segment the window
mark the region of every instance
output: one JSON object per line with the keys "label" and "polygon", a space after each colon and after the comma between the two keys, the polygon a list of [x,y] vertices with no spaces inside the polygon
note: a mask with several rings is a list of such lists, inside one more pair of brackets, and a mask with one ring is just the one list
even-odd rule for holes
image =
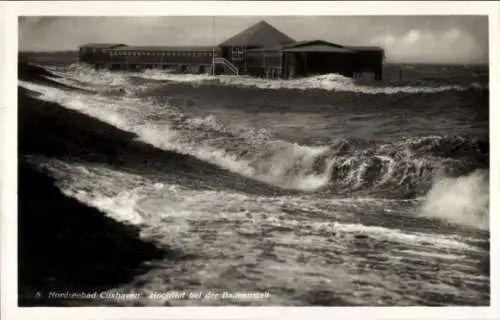
{"label": "window", "polygon": [[245,52],[243,48],[239,47],[233,47],[232,50],[232,59],[233,61],[240,60],[244,60],[245,54]]}

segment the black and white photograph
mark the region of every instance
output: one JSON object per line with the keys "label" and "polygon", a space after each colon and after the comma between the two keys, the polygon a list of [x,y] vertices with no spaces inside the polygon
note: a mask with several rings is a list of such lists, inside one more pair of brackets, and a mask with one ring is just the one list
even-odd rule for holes
{"label": "black and white photograph", "polygon": [[17,86],[18,184],[17,199],[17,302],[19,307],[307,307],[311,306],[334,307],[490,307],[490,48],[488,15],[185,15],[160,12],[155,16],[26,15],[18,17]]}

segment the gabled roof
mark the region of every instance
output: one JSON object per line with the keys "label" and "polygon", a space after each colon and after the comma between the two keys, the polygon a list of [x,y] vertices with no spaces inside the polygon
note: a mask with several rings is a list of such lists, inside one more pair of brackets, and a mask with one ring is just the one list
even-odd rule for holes
{"label": "gabled roof", "polygon": [[322,40],[309,40],[307,41],[302,41],[294,43],[283,48],[283,52],[325,52],[346,53],[355,53],[355,51],[341,45]]}
{"label": "gabled roof", "polygon": [[347,48],[358,51],[384,51],[384,49],[380,47],[374,46],[346,46]]}
{"label": "gabled roof", "polygon": [[286,43],[294,42],[294,40],[274,27],[265,21],[261,21],[256,24],[242,31],[234,36],[223,42],[218,45],[221,46],[243,46],[266,47],[274,46],[279,45]]}
{"label": "gabled roof", "polygon": [[288,48],[283,49],[283,52],[328,52],[333,53],[331,52],[340,53],[356,53],[356,51],[334,46],[324,45],[319,44],[316,44],[312,45],[304,46]]}
{"label": "gabled roof", "polygon": [[334,43],[329,42],[324,40],[306,40],[304,41],[298,41],[285,46],[287,48],[296,48],[317,45],[335,47],[340,48],[344,48],[344,46]]}
{"label": "gabled roof", "polygon": [[286,52],[337,52],[354,53],[355,51],[349,47],[344,46],[322,40],[307,40],[305,41],[299,41],[283,45],[270,47],[259,48],[248,50],[248,53],[281,51]]}
{"label": "gabled roof", "polygon": [[90,44],[85,44],[80,46],[80,48],[89,48],[104,49],[108,49],[113,48],[126,46],[125,44],[121,44],[113,43],[115,44],[109,43],[88,43]]}

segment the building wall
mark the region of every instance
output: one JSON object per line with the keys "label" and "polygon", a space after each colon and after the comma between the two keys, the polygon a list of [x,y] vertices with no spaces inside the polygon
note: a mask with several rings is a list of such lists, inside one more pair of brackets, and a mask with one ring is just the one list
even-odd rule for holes
{"label": "building wall", "polygon": [[109,61],[113,63],[125,63],[148,64],[202,64],[212,64],[212,52],[184,52],[180,51],[160,52],[146,52],[140,51],[136,52],[130,51],[119,51],[117,52],[112,52],[109,56]]}
{"label": "building wall", "polygon": [[281,68],[282,60],[282,52],[278,51],[274,51],[270,52],[248,52],[247,64],[249,68],[259,67],[268,68]]}
{"label": "building wall", "polygon": [[259,48],[255,46],[223,46],[219,48],[219,52],[220,56],[226,59],[234,65],[241,71],[247,70],[245,69],[249,67],[250,52],[249,54],[248,50]]}
{"label": "building wall", "polygon": [[[241,74],[247,73],[253,75],[266,76],[270,73],[286,77],[305,76],[317,74],[336,73],[353,78],[357,72],[373,72],[379,81],[382,76],[382,70],[385,53],[381,50],[359,50],[355,53],[323,52],[309,52],[255,51],[248,52],[249,47],[222,47],[215,50],[215,55],[226,58],[239,69]],[[208,72],[212,64],[213,50],[182,50],[177,48],[173,50],[151,50],[134,48],[129,50],[124,46],[112,48],[103,48],[81,47],[79,53],[80,61],[91,64],[99,68],[138,70],[149,68],[169,69],[173,68],[183,72]]]}
{"label": "building wall", "polygon": [[351,78],[354,74],[356,60],[354,54],[350,53],[324,52],[285,52],[283,57],[284,75],[286,78],[316,75],[332,73],[340,74]]}
{"label": "building wall", "polygon": [[98,48],[96,48],[84,47],[79,49],[79,60],[82,62],[89,63],[93,64],[92,63],[96,61],[101,61],[106,60],[108,56],[104,49]]}
{"label": "building wall", "polygon": [[123,47],[116,49],[81,48],[79,52],[81,62],[91,64],[99,68],[107,68],[117,70],[122,69],[133,70],[149,68],[176,68],[191,72],[206,72],[212,63],[213,50],[185,50],[167,50],[163,51],[153,50],[140,50],[134,49],[128,50]]}
{"label": "building wall", "polygon": [[360,50],[356,55],[356,67],[357,65],[356,72],[377,72],[382,69],[383,65],[384,57],[384,51],[364,51]]}

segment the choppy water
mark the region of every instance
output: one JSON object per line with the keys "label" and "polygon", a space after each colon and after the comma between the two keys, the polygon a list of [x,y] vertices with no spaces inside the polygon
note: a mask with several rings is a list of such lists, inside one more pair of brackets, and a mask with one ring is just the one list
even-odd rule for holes
{"label": "choppy water", "polygon": [[[469,66],[417,66],[407,69],[405,83],[360,84],[336,74],[289,81],[267,80],[242,77],[167,74],[153,71],[135,74],[92,70],[75,64],[62,71],[45,67],[53,76],[51,85],[19,80],[20,86],[37,93],[37,99],[55,102],[136,134],[143,141],[159,149],[193,156],[202,161],[183,170],[161,170],[146,160],[127,173],[109,164],[84,163],[78,156],[62,159],[25,155],[30,163],[51,173],[64,193],[96,208],[119,221],[140,226],[142,238],[180,250],[191,257],[180,261],[161,260],[148,262],[152,269],[111,292],[165,293],[174,290],[198,292],[269,292],[263,299],[173,299],[166,297],[131,302],[120,299],[119,304],[175,305],[489,305],[489,180],[488,96],[487,69]],[[217,174],[211,173],[212,164],[221,169]]]}

